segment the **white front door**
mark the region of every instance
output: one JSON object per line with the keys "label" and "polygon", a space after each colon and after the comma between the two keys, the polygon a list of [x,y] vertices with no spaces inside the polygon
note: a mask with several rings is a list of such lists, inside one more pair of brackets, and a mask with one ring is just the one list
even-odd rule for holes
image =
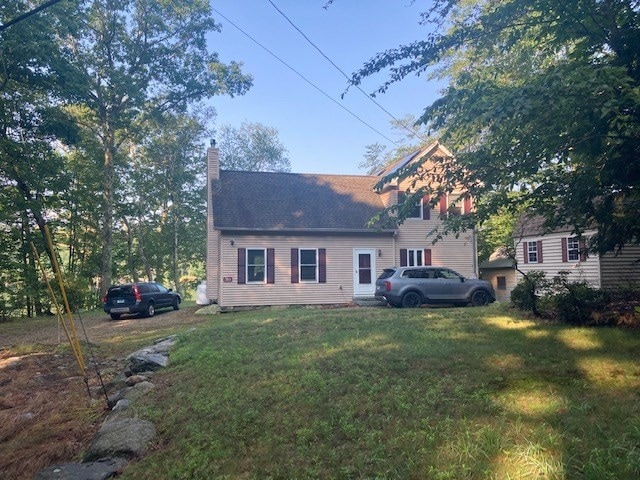
{"label": "white front door", "polygon": [[354,268],[354,296],[373,296],[375,293],[375,271],[375,249],[354,249],[354,260],[353,264]]}

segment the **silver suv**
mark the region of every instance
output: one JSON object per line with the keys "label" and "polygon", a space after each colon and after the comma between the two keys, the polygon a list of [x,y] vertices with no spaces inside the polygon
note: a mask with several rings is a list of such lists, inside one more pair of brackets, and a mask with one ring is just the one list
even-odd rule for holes
{"label": "silver suv", "polygon": [[443,267],[395,267],[393,268],[385,269],[376,282],[376,297],[382,297],[390,304],[397,307],[418,307],[423,304],[445,304],[482,306],[495,301],[495,291],[489,282],[476,279],[468,279],[450,269]]}

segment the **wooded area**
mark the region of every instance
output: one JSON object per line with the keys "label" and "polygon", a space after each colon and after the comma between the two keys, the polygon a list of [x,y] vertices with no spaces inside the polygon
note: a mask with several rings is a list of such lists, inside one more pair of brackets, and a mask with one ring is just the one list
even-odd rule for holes
{"label": "wooded area", "polygon": [[[206,35],[219,29],[211,15],[208,1],[196,0],[165,2],[154,0],[65,0],[3,29],[0,38],[0,317],[40,314],[49,310],[47,295],[30,245],[32,241],[43,257],[57,255],[64,270],[74,307],[94,306],[109,285],[120,280],[155,279],[181,291],[193,287],[204,276],[205,222],[205,183],[204,138],[208,138],[215,113],[199,106],[203,100],[219,94],[240,95],[251,86],[251,78],[241,73],[238,63],[221,64],[216,53],[208,51]],[[28,0],[0,4],[0,20],[4,26],[37,6]],[[41,234],[48,224],[57,250],[49,252]]]}

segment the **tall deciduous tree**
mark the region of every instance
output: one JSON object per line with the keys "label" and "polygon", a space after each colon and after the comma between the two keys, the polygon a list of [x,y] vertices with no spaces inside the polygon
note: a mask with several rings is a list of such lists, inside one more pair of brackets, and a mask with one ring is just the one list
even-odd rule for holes
{"label": "tall deciduous tree", "polygon": [[117,156],[130,141],[143,133],[150,119],[166,111],[184,111],[189,104],[219,94],[242,95],[250,85],[250,79],[241,73],[239,65],[235,63],[225,64],[219,61],[217,54],[208,51],[207,34],[220,28],[212,18],[209,2],[205,0],[181,0],[168,2],[160,0],[86,0],[81,2],[80,14],[85,24],[71,40],[73,55],[72,59],[80,78],[68,87],[73,88],[81,114],[77,117],[85,128],[93,132],[101,147],[102,157],[102,244],[101,289],[105,290],[111,282],[113,253],[114,197],[116,164]]}
{"label": "tall deciduous tree", "polygon": [[509,0],[495,1],[435,0],[421,19],[435,29],[423,39],[379,54],[352,77],[354,85],[373,73],[388,71],[391,78],[380,87],[380,93],[410,74],[430,73],[450,81],[441,97],[426,108],[419,122],[440,134],[442,141],[456,153],[456,163],[443,158],[446,176],[432,181],[434,191],[439,180],[445,180],[444,191],[456,183],[466,184],[469,194],[484,199],[477,213],[467,224],[458,223],[458,229],[486,219],[500,207],[511,209],[524,204],[547,219],[547,228],[568,223],[579,233],[590,227],[598,227],[598,235],[592,239],[592,248],[602,252],[640,241],[640,117],[640,5],[637,0]]}
{"label": "tall deciduous tree", "polygon": [[257,123],[243,122],[238,129],[228,125],[223,125],[220,130],[219,143],[222,168],[230,170],[277,172],[291,172],[291,167],[287,149],[279,142],[277,129]]}

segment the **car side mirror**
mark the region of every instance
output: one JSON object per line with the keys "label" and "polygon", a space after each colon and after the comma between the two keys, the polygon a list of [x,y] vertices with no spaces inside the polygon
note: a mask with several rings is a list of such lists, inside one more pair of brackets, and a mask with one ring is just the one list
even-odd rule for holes
{"label": "car side mirror", "polygon": [[461,277],[461,283],[464,283],[465,281],[465,277]]}
{"label": "car side mirror", "polygon": [[169,288],[168,291],[171,292],[174,290],[171,288]]}

